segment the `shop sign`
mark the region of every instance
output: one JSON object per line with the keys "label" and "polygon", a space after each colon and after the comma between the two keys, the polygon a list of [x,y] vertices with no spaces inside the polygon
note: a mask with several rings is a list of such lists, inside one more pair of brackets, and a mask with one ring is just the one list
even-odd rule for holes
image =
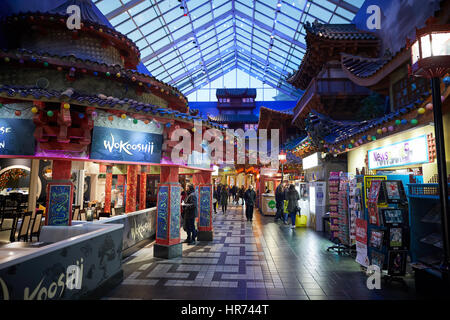
{"label": "shop sign", "polygon": [[163,139],[162,135],[158,134],[143,132],[95,126],[93,132],[90,158],[92,159],[116,161],[154,163],[160,163],[161,159],[161,151]]}
{"label": "shop sign", "polygon": [[[35,129],[35,125],[31,119],[22,119],[0,118],[0,155],[29,155],[33,156],[35,153],[35,140],[33,137]],[[23,137],[32,137],[29,139],[23,139]]]}
{"label": "shop sign", "polygon": [[374,149],[368,151],[369,169],[371,170],[417,164],[429,162],[428,151],[428,145],[426,135],[419,136],[421,137],[414,138],[390,145]]}
{"label": "shop sign", "polygon": [[316,153],[312,155],[304,158],[302,160],[303,170],[309,169],[312,168],[319,166],[319,153]]}

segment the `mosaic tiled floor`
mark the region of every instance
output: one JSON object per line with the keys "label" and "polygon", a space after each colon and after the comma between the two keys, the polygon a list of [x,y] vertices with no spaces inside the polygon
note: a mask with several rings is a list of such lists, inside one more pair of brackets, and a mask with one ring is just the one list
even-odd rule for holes
{"label": "mosaic tiled floor", "polygon": [[[219,213],[214,216],[214,242],[197,242],[196,246],[183,245],[183,257],[170,260],[166,260],[153,257],[153,249],[151,245],[138,251],[124,261],[124,281],[103,299],[221,299],[248,300],[271,299],[279,300],[368,299],[407,299],[416,298],[412,280],[408,279],[409,291],[397,284],[388,285],[382,282],[382,290],[368,290],[366,286],[366,277],[354,259],[325,251],[332,243],[311,229],[292,229],[282,224],[273,222],[273,217],[265,217],[255,212],[253,223],[247,222],[241,206],[230,207],[226,215]],[[187,235],[182,230],[182,238]]]}

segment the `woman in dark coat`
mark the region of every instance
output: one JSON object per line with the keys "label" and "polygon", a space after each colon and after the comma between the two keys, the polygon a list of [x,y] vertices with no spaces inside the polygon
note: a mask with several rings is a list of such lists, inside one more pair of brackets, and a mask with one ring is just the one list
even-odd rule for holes
{"label": "woman in dark coat", "polygon": [[288,202],[288,207],[287,207],[292,223],[292,224],[291,228],[294,229],[295,227],[295,221],[296,215],[298,208],[298,202],[300,198],[300,197],[293,184],[291,184],[286,194],[286,199]]}
{"label": "woman in dark coat", "polygon": [[217,205],[219,201],[219,194],[217,188],[218,187],[214,187],[213,194],[213,203],[214,213],[217,213]]}
{"label": "woman in dark coat", "polygon": [[227,209],[228,201],[228,192],[229,194],[228,188],[227,186],[223,186],[221,189],[220,198],[220,204],[222,207],[223,214],[225,214]]}

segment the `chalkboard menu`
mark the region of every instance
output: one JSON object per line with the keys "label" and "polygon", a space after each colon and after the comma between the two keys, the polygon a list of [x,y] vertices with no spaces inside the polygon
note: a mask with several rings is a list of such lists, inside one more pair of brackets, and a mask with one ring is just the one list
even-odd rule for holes
{"label": "chalkboard menu", "polygon": [[35,156],[35,140],[33,136],[35,129],[35,125],[31,119],[0,118],[0,155],[15,155],[17,156],[22,155]]}

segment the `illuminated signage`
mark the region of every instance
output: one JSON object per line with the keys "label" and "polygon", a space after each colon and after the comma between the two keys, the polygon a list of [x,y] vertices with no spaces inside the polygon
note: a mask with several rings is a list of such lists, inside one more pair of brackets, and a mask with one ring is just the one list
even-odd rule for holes
{"label": "illuminated signage", "polygon": [[[35,140],[33,137],[35,129],[35,126],[32,120],[28,119],[20,119],[2,118],[0,121],[0,155],[35,155]],[[32,137],[29,139],[22,139],[22,137]]]}
{"label": "illuminated signage", "polygon": [[163,138],[162,135],[158,134],[143,132],[95,126],[93,132],[91,151],[91,159],[118,161],[143,162],[148,163],[160,163],[161,159],[161,150]]}
{"label": "illuminated signage", "polygon": [[312,168],[319,166],[319,153],[316,153],[312,155],[302,159],[303,168],[304,170]]}
{"label": "illuminated signage", "polygon": [[427,163],[429,162],[428,153],[428,145],[426,136],[424,135],[419,137],[414,138],[390,145],[374,149],[368,151],[369,167],[370,170],[385,168],[402,166],[416,164]]}

